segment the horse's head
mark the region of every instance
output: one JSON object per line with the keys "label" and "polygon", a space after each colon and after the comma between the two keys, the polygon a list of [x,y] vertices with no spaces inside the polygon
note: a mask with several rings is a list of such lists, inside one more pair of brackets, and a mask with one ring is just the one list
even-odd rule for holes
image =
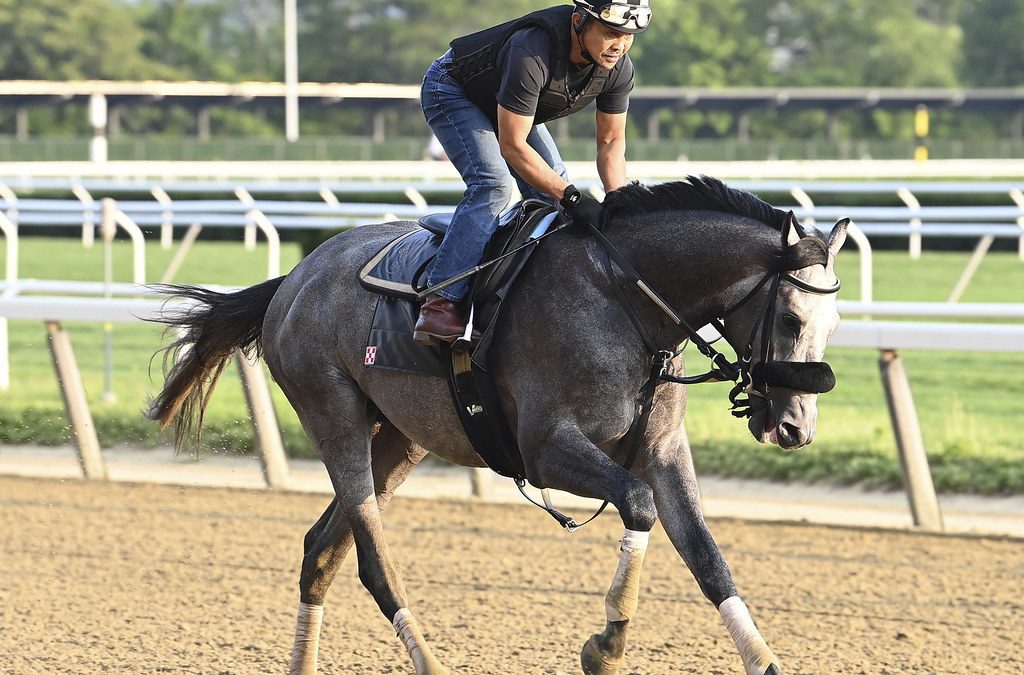
{"label": "horse's head", "polygon": [[739,333],[730,333],[750,376],[743,391],[749,396],[749,430],[758,441],[774,443],[787,450],[794,450],[810,443],[815,436],[818,394],[830,391],[836,382],[831,369],[823,360],[826,344],[840,322],[835,302],[839,283],[834,271],[835,258],[846,237],[848,219],[838,222],[827,237],[804,231],[791,215],[783,230],[783,246],[773,268],[758,280],[760,288],[747,295],[727,323],[739,328]]}

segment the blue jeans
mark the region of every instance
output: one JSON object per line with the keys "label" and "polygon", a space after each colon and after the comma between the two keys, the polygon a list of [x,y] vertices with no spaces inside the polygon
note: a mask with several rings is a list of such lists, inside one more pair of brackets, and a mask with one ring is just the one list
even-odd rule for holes
{"label": "blue jeans", "polygon": [[[540,193],[514,173],[502,158],[496,132],[486,115],[468,99],[462,88],[447,72],[446,65],[453,60],[450,50],[428,68],[421,87],[421,103],[426,121],[443,147],[449,159],[459,171],[467,187],[455,213],[427,278],[428,285],[434,285],[465,271],[480,262],[486,245],[497,227],[499,214],[508,206],[517,183],[523,197],[551,200],[550,196]],[[555,171],[568,180],[564,164],[550,134],[543,125],[536,125],[528,136],[527,141]],[[439,294],[457,303],[467,294],[469,283],[468,279],[442,290]]]}

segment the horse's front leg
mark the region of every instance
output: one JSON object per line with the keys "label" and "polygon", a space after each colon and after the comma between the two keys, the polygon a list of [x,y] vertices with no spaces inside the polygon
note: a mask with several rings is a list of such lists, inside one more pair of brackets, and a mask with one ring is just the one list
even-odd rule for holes
{"label": "horse's front leg", "polygon": [[747,675],[778,675],[782,672],[780,662],[770,649],[755,625],[746,606],[738,595],[729,569],[704,521],[697,484],[688,445],[684,440],[672,450],[659,452],[650,464],[647,479],[653,488],[659,517],[671,541],[696,579],[703,593],[718,609],[729,633],[739,651]]}
{"label": "horse's front leg", "polygon": [[624,535],[621,541],[618,567],[605,601],[607,623],[604,632],[592,636],[586,643],[581,654],[581,664],[586,675],[612,675],[618,672],[624,657],[626,627],[637,607],[641,569],[649,535],[657,517],[651,487],[618,465],[592,443],[576,425],[565,422],[558,425],[547,436],[532,442],[524,435],[523,452],[528,477],[535,486],[560,489],[582,496],[609,501],[618,511],[624,526]]}
{"label": "horse's front leg", "polygon": [[640,532],[626,529],[620,543],[618,567],[605,599],[607,624],[603,632],[592,635],[585,644],[581,653],[581,664],[586,675],[612,675],[617,672],[624,660],[627,627],[638,606],[641,570],[648,544],[649,531]]}

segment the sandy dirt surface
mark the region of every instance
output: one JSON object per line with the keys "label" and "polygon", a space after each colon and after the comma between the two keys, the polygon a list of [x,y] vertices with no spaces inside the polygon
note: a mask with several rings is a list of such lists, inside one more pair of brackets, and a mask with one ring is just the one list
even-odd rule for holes
{"label": "sandy dirt surface", "polygon": [[[0,477],[0,673],[284,673],[293,633],[302,535],[330,500],[322,495]],[[717,520],[710,524],[754,617],[789,673],[1024,673],[1023,541]],[[604,625],[603,595],[615,569],[621,525],[612,513],[573,535],[564,534],[547,515],[532,507],[396,498],[384,521],[392,548],[402,561],[411,605],[441,661],[459,673],[578,673],[578,651],[587,636]],[[740,662],[719,619],[659,527],[653,535],[624,673],[742,673]],[[408,673],[410,666],[392,630],[357,580],[354,556],[345,563],[328,597],[321,647],[322,673]]]}

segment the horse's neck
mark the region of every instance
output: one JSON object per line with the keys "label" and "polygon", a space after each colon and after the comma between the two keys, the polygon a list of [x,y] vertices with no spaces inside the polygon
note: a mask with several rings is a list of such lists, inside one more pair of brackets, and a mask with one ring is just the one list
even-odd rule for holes
{"label": "horse's neck", "polygon": [[[642,215],[614,225],[608,233],[609,238],[627,257],[653,289],[670,303],[692,325],[697,327],[719,316],[729,303],[738,283],[751,276],[762,274],[765,268],[765,254],[772,236],[779,236],[770,228],[736,216],[712,212],[670,213]],[[647,312],[663,323],[664,314],[648,305]]]}

